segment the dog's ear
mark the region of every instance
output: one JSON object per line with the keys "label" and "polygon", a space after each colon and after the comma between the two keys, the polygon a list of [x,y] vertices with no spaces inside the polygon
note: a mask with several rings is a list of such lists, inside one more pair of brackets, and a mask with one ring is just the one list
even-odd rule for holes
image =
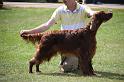
{"label": "dog's ear", "polygon": [[97,29],[96,26],[97,28],[96,23],[97,21],[92,22],[94,21],[92,21],[90,27],[90,28],[91,31],[95,31]]}
{"label": "dog's ear", "polygon": [[96,26],[97,25],[93,24],[90,26],[90,30],[93,31],[94,31]]}
{"label": "dog's ear", "polygon": [[95,31],[96,29],[96,23],[99,17],[99,13],[98,15],[99,12],[98,11],[96,12],[95,13],[91,18],[92,19],[91,22],[90,29],[91,31]]}

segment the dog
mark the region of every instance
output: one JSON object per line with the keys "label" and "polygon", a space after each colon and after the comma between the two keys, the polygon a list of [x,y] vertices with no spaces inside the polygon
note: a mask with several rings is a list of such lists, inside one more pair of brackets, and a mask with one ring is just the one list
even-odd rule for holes
{"label": "dog", "polygon": [[29,61],[29,73],[33,73],[32,69],[34,64],[35,66],[36,64],[36,72],[40,72],[39,67],[39,65],[43,63],[44,61],[48,61],[58,53],[56,52],[58,52],[64,55],[68,56],[73,55],[79,58],[79,67],[83,75],[89,76],[94,75],[95,75],[92,65],[92,60],[95,54],[96,50],[96,34],[98,29],[102,23],[107,21],[112,18],[113,14],[112,12],[99,11],[92,16],[90,21],[85,27],[74,30],[58,30],[48,31],[43,33],[29,34],[22,34],[21,36],[24,40],[32,42],[34,44],[38,44],[35,56]]}

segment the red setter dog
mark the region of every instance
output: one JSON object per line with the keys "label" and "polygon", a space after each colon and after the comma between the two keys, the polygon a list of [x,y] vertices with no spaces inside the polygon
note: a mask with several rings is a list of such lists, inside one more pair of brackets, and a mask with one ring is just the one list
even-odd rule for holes
{"label": "red setter dog", "polygon": [[29,41],[30,41],[34,44],[37,43],[38,45],[36,53],[34,57],[30,60],[29,65],[29,73],[33,73],[32,72],[33,65],[36,65],[36,72],[40,72],[39,67],[40,64],[44,62],[42,61],[49,61],[53,56],[57,55],[57,52],[62,53],[64,55],[73,55],[79,58],[79,66],[84,76],[85,75],[94,75],[94,71],[92,65],[92,59],[95,53],[96,49],[96,36],[95,38],[98,29],[102,23],[107,21],[112,18],[112,12],[108,12],[100,11],[98,12],[92,16],[91,20],[86,26],[86,27],[74,30],[58,30],[50,31],[42,33],[34,34],[22,34],[21,36],[24,40]]}

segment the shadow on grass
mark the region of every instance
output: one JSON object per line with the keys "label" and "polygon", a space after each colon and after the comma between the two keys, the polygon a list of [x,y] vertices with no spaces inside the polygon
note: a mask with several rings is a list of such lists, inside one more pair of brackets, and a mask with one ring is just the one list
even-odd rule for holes
{"label": "shadow on grass", "polygon": [[12,9],[7,7],[4,7],[0,8],[0,10],[10,10]]}
{"label": "shadow on grass", "polygon": [[95,77],[104,78],[113,79],[120,80],[124,80],[124,74],[113,73],[107,72],[96,71],[97,74],[99,74]]}
{"label": "shadow on grass", "polygon": [[[119,80],[124,80],[124,74],[113,73],[107,72],[96,71],[95,74],[96,72],[96,76],[91,76],[91,77],[104,78],[112,79]],[[72,72],[74,73],[41,73],[38,75],[44,75],[57,76],[63,76],[68,77],[66,76],[75,77],[81,77],[82,75],[76,72]]]}
{"label": "shadow on grass", "polygon": [[68,76],[75,77],[80,76],[75,74],[62,73],[43,73],[43,75],[47,75],[58,76]]}
{"label": "shadow on grass", "polygon": [[56,76],[62,76],[69,77],[67,76],[72,77],[81,77],[81,74],[80,74],[76,72],[66,73],[57,72],[53,73],[38,73],[38,75],[43,75]]}
{"label": "shadow on grass", "polygon": [[1,82],[1,78],[5,77],[7,75],[3,74],[0,73],[0,80]]}

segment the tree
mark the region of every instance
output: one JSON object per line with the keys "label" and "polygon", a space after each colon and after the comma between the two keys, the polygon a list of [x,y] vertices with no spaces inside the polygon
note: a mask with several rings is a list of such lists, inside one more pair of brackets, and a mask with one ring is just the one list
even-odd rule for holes
{"label": "tree", "polygon": [[0,8],[4,7],[3,6],[3,0],[0,0]]}

